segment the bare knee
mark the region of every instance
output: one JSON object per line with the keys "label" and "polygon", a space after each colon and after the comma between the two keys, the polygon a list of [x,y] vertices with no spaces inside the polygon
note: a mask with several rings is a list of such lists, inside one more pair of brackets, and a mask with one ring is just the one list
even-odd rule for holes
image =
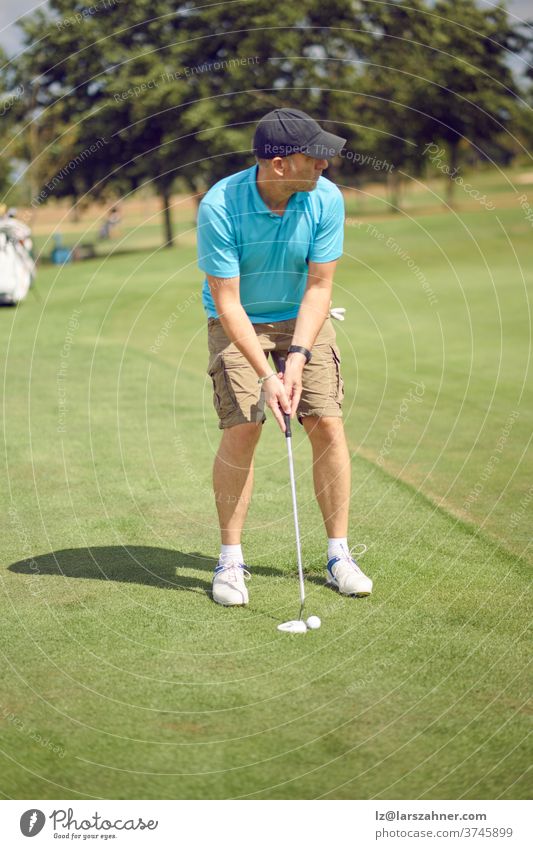
{"label": "bare knee", "polygon": [[246,459],[252,456],[261,434],[262,425],[254,423],[245,423],[224,429],[220,445],[220,450],[225,454],[229,454],[233,457]]}
{"label": "bare knee", "polygon": [[307,434],[312,442],[326,444],[344,440],[344,430],[342,418],[331,416],[322,417],[314,416],[307,416],[303,418],[303,424]]}

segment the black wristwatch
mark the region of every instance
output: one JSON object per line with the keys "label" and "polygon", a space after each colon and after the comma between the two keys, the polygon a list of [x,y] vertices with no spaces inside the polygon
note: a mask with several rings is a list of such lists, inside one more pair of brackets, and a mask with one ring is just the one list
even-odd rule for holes
{"label": "black wristwatch", "polygon": [[306,359],[306,365],[311,360],[312,356],[310,351],[304,347],[295,345],[291,345],[288,349],[288,354],[293,353],[300,353],[304,355]]}

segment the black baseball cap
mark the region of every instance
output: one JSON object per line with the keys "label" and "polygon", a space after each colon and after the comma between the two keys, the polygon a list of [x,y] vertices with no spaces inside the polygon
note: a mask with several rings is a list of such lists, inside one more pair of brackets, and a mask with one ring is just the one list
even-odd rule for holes
{"label": "black baseball cap", "polygon": [[253,141],[253,151],[259,159],[271,159],[277,156],[285,157],[298,152],[319,159],[330,159],[339,154],[347,140],[323,130],[317,122],[303,111],[290,108],[279,108],[268,113],[260,120],[256,128]]}

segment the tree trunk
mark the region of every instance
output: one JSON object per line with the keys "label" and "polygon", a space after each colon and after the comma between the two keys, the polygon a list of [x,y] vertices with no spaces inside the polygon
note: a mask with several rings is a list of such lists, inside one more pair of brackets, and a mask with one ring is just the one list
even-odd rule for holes
{"label": "tree trunk", "polygon": [[390,213],[399,213],[401,210],[401,191],[402,187],[401,178],[395,168],[394,170],[387,173],[387,185],[390,208]]}
{"label": "tree trunk", "polygon": [[446,192],[446,201],[449,207],[453,207],[455,183],[455,178],[458,165],[458,143],[451,143],[449,147],[449,162],[450,174],[447,181]]}
{"label": "tree trunk", "polygon": [[79,208],[78,203],[78,198],[73,195],[71,201],[72,199],[72,204],[70,212],[70,220],[74,223],[79,223],[81,217]]}
{"label": "tree trunk", "polygon": [[161,195],[164,218],[164,247],[169,248],[174,246],[173,227],[170,207],[171,199],[170,190],[164,189]]}
{"label": "tree trunk", "polygon": [[40,179],[38,174],[39,142],[39,131],[36,114],[39,86],[39,82],[33,82],[31,88],[30,110],[31,118],[29,129],[29,148],[31,163],[29,171],[30,205],[37,198],[39,190]]}

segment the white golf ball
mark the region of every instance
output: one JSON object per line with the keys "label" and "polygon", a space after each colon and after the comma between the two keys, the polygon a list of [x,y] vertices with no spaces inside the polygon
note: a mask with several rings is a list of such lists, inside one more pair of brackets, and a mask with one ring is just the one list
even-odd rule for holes
{"label": "white golf ball", "polygon": [[321,619],[317,616],[311,616],[306,620],[306,624],[308,628],[313,630],[316,629],[320,628],[321,624]]}

